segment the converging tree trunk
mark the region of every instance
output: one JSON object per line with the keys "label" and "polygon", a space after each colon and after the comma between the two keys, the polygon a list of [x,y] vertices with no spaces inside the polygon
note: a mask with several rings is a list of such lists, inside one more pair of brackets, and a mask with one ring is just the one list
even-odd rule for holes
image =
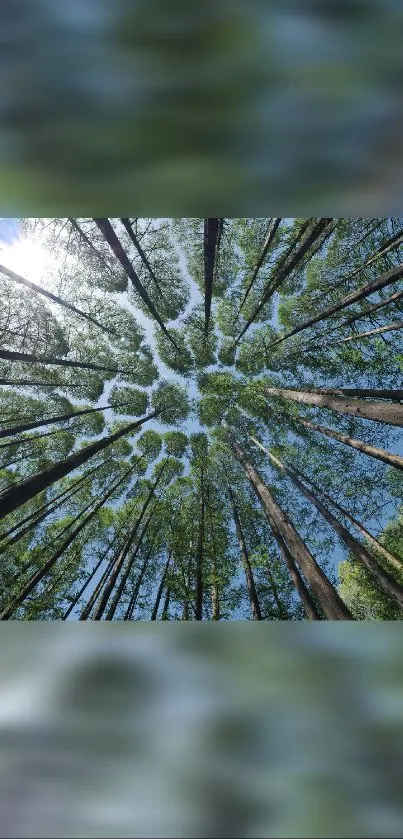
{"label": "converging tree trunk", "polygon": [[129,218],[120,218],[120,222],[121,221],[132,243],[136,249],[143,263],[151,277],[155,285],[157,290],[162,298],[162,292],[160,284],[150,263],[137,237],[134,232],[130,222]]}
{"label": "converging tree trunk", "polygon": [[148,518],[139,537],[133,552],[128,561],[125,569],[110,606],[106,615],[106,620],[113,620],[117,608],[120,600],[123,594],[130,574],[148,528],[153,516],[154,510]]}
{"label": "converging tree trunk", "polygon": [[120,263],[133,286],[164,333],[174,346],[178,349],[172,337],[166,328],[162,320],[148,294],[141,282],[121,244],[112,226],[107,218],[94,218],[95,223],[105,238],[114,254]]}
{"label": "converging tree trunk", "polygon": [[286,466],[253,438],[252,438],[265,452],[271,462],[282,472],[288,476],[300,491],[316,508],[335,531],[343,542],[345,543],[356,559],[362,563],[378,583],[393,599],[401,609],[403,606],[403,588],[388,572],[383,569],[369,551],[351,535],[347,529],[340,523],[311,490],[302,483],[297,474],[293,470]]}
{"label": "converging tree trunk", "polygon": [[16,486],[10,487],[0,499],[0,520],[12,511],[17,509],[46,488],[81,466],[97,453],[102,451],[117,440],[126,435],[157,415],[159,411],[157,410],[137,421],[129,424],[124,428],[87,446],[63,460],[30,477]]}
{"label": "converging tree trunk", "polygon": [[397,469],[403,470],[403,457],[391,453],[387,451],[340,433],[312,422],[301,417],[293,417],[298,423],[309,429],[317,431],[328,437],[336,440],[367,455],[375,458],[388,465],[392,466]]}
{"label": "converging tree trunk", "polygon": [[203,576],[204,554],[205,503],[204,492],[204,465],[202,461],[200,472],[200,509],[199,528],[196,561],[196,585],[195,608],[195,620],[202,620],[203,592]]}
{"label": "converging tree trunk", "polygon": [[388,425],[403,426],[403,404],[390,404],[365,401],[359,399],[329,395],[324,393],[301,391],[269,387],[265,387],[265,393],[270,396],[274,396],[300,403],[329,409],[344,415],[359,417]]}
{"label": "converging tree trunk", "polygon": [[151,616],[151,620],[154,621],[157,619],[158,611],[165,583],[166,578],[169,568],[172,556],[172,547],[169,551],[168,555],[158,589],[156,598],[152,612]]}
{"label": "converging tree trunk", "polygon": [[74,411],[61,415],[55,417],[47,418],[22,424],[6,429],[0,430],[0,439],[9,436],[15,436],[18,434],[37,428],[65,421],[90,414],[110,409],[112,407],[122,407],[123,403],[119,405],[113,406],[107,406],[92,408],[79,411]]}
{"label": "converging tree trunk", "polygon": [[336,590],[318,564],[297,532],[288,516],[278,503],[235,439],[230,437],[229,441],[233,452],[243,467],[252,487],[262,504],[269,522],[278,530],[294,557],[296,557],[300,568],[322,608],[323,612],[327,619],[336,620],[353,620],[352,615],[341,599]]}
{"label": "converging tree trunk", "polygon": [[211,307],[215,267],[218,254],[218,241],[221,235],[223,220],[218,218],[204,218],[204,269],[205,291],[205,336],[208,335]]}
{"label": "converging tree trunk", "polygon": [[358,301],[365,298],[395,282],[403,275],[403,262],[400,265],[383,274],[377,279],[342,298],[339,302],[323,310],[318,314],[292,329],[268,345],[267,349],[270,349],[287,339],[295,335],[317,323],[330,317],[337,312],[340,311]]}
{"label": "converging tree trunk", "polygon": [[45,297],[82,318],[85,319],[103,331],[109,333],[114,331],[107,327],[106,327],[90,315],[84,312],[61,298],[38,285],[24,278],[2,265],[0,265],[0,272],[16,283],[20,284]]}
{"label": "converging tree trunk", "polygon": [[68,368],[75,368],[99,371],[104,372],[111,372],[124,374],[126,371],[113,367],[85,362],[80,362],[71,360],[52,357],[38,356],[34,354],[8,350],[0,349],[0,359],[11,361],[17,361],[27,363],[62,366]]}
{"label": "converging tree trunk", "polygon": [[89,514],[61,545],[58,549],[30,579],[24,587],[19,595],[14,598],[11,602],[0,614],[0,620],[7,620],[19,605],[23,602],[40,580],[42,580],[63,553],[74,541],[78,535],[88,523],[96,514],[126,478],[134,470],[132,465],[112,486],[95,507]]}
{"label": "converging tree trunk", "polygon": [[280,218],[271,218],[267,229],[263,247],[255,266],[253,270],[252,276],[248,284],[238,311],[238,316],[244,305],[257,277],[259,271],[262,266],[265,259],[268,254],[282,219]]}
{"label": "converging tree trunk", "polygon": [[238,539],[248,592],[253,620],[262,620],[261,610],[249,557],[237,507],[232,489],[228,486],[228,491],[230,499],[235,526]]}

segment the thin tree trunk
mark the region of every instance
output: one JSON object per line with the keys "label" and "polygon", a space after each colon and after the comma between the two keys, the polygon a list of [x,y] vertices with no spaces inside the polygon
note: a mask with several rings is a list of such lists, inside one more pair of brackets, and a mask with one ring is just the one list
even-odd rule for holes
{"label": "thin tree trunk", "polygon": [[36,428],[65,421],[86,415],[116,407],[120,407],[126,403],[120,403],[120,405],[112,406],[108,405],[102,407],[87,409],[79,411],[75,411],[47,419],[43,419],[22,424],[6,429],[0,430],[0,438],[17,435]]}
{"label": "thin tree trunk", "polygon": [[277,527],[271,522],[270,524],[272,531],[290,575],[292,582],[300,598],[307,616],[308,620],[320,620],[321,618],[310,592],[300,574],[292,554]]}
{"label": "thin tree trunk", "polygon": [[129,218],[125,218],[121,217],[120,220],[124,227],[130,239],[137,251],[142,261],[149,273],[155,285],[160,296],[163,297],[162,291],[159,282],[145,253],[141,245],[130,224]]}
{"label": "thin tree trunk", "polygon": [[341,599],[336,590],[318,564],[297,532],[288,516],[278,503],[235,439],[230,438],[230,445],[235,455],[243,467],[250,482],[265,511],[270,525],[273,523],[286,543],[292,554],[298,557],[298,562],[305,577],[322,608],[327,619],[336,620],[353,620],[352,615]]}
{"label": "thin tree trunk", "polygon": [[63,497],[69,494],[72,490],[83,482],[97,470],[100,469],[103,464],[101,463],[91,469],[82,476],[69,487],[42,505],[35,511],[24,518],[0,536],[0,542],[3,541],[11,535],[15,530],[24,525],[29,521],[35,518],[47,509],[49,512],[53,510],[53,505]]}
{"label": "thin tree trunk", "polygon": [[0,351],[0,359],[11,361],[18,361],[26,363],[35,363],[47,365],[56,365],[69,368],[76,368],[105,372],[123,373],[127,372],[115,367],[111,367],[89,363],[51,357],[43,357],[32,354],[2,349]]}
{"label": "thin tree trunk", "polygon": [[330,504],[353,525],[356,530],[361,533],[377,552],[383,555],[387,561],[397,569],[401,573],[403,569],[403,559],[400,559],[386,549],[364,526],[361,522],[356,519],[343,507],[326,493],[322,488],[317,486],[311,479],[303,473],[299,472],[300,476],[309,483],[315,492],[321,494],[326,500]]}
{"label": "thin tree trunk", "polygon": [[130,599],[129,604],[124,617],[124,620],[132,620],[134,611],[141,585],[143,581],[145,572],[147,568],[150,558],[149,554],[146,554],[143,563],[141,567],[140,572]]}
{"label": "thin tree trunk", "polygon": [[291,469],[287,467],[277,458],[260,444],[257,445],[263,449],[270,460],[280,471],[288,476],[300,491],[316,508],[323,517],[331,526],[353,554],[370,573],[376,581],[392,598],[402,609],[403,605],[403,586],[396,582],[392,576],[386,571],[381,566],[368,550],[352,536],[349,532],[333,515],[321,502],[313,492],[301,482],[297,474]]}
{"label": "thin tree trunk", "polygon": [[171,560],[172,554],[172,549],[170,549],[167,560],[165,564],[158,590],[151,616],[151,620],[153,621],[157,620],[158,611],[165,583],[166,578]]}
{"label": "thin tree trunk", "polygon": [[139,518],[127,537],[123,546],[118,551],[110,578],[101,598],[100,602],[93,617],[93,620],[100,620],[102,617],[119,575],[122,569],[126,556],[132,545],[148,507],[154,495],[157,486],[162,476],[164,470],[163,468],[152,486],[146,500],[143,504]]}
{"label": "thin tree trunk", "polygon": [[363,299],[397,281],[403,274],[403,262],[400,265],[383,274],[377,279],[361,287],[356,291],[349,294],[337,303],[323,310],[315,316],[305,321],[274,341],[266,349],[270,349],[287,339],[310,327],[320,321],[327,319],[337,312],[346,308],[359,300]]}
{"label": "thin tree trunk", "polygon": [[265,393],[269,395],[300,403],[328,409],[347,416],[359,417],[384,424],[403,427],[403,405],[399,404],[378,403],[346,397],[332,396],[325,393],[319,393],[293,390],[269,387],[265,387]]}
{"label": "thin tree trunk", "polygon": [[111,249],[123,268],[126,274],[131,281],[133,286],[166,336],[174,345],[178,351],[178,347],[165,326],[146,290],[143,286],[120,242],[112,226],[107,218],[94,218],[94,221],[108,243]]}
{"label": "thin tree trunk", "polygon": [[202,620],[203,590],[203,575],[204,553],[204,522],[205,510],[204,487],[204,467],[202,462],[201,469],[200,509],[199,529],[196,562],[196,586],[195,609],[195,620]]}
{"label": "thin tree trunk", "polygon": [[391,453],[387,451],[340,433],[307,420],[300,417],[293,417],[298,423],[309,429],[318,431],[324,435],[347,445],[367,455],[375,458],[388,465],[403,471],[403,457]]}
{"label": "thin tree trunk", "polygon": [[270,568],[267,561],[266,566],[267,575],[272,592],[278,611],[278,616],[280,620],[289,619],[285,608],[279,597],[277,586]]}
{"label": "thin tree trunk", "polygon": [[7,620],[15,610],[15,608],[21,604],[41,579],[43,579],[59,558],[75,539],[87,524],[96,514],[124,480],[132,472],[134,467],[132,465],[108,491],[101,500],[89,514],[61,545],[58,549],[30,579],[24,587],[20,595],[16,596],[11,602],[0,614],[0,620]]}
{"label": "thin tree trunk", "polygon": [[[79,616],[78,620],[87,620],[92,609],[106,581],[114,566],[116,554],[109,561],[106,567],[89,600]],[[114,542],[109,546],[112,547],[116,543],[116,539],[122,534],[123,528],[121,528],[115,538]]]}
{"label": "thin tree trunk", "polygon": [[204,261],[205,307],[205,336],[207,337],[208,333],[210,318],[215,266],[218,253],[217,245],[220,234],[220,229],[222,225],[222,220],[217,218],[204,218]]}
{"label": "thin tree trunk", "polygon": [[69,221],[75,230],[79,233],[80,237],[110,274],[114,277],[115,276],[111,268],[103,256],[93,244],[74,218],[68,218]]}
{"label": "thin tree trunk", "polygon": [[183,606],[182,620],[189,621],[189,597],[191,578],[191,558],[189,555],[188,561],[187,574],[187,578],[186,595]]}
{"label": "thin tree trunk", "polygon": [[160,412],[157,410],[137,421],[129,424],[124,428],[87,446],[63,460],[30,477],[16,486],[10,487],[0,500],[0,520],[9,513],[18,508],[49,486],[81,466],[92,457],[119,439],[142,425],[147,421],[155,417]]}
{"label": "thin tree trunk", "polygon": [[22,438],[16,441],[9,441],[0,445],[0,450],[13,446],[18,447],[27,443],[35,442],[44,438],[55,435],[61,433],[64,429],[56,429],[55,431],[47,432],[36,435],[31,436]]}
{"label": "thin tree trunk", "polygon": [[143,541],[145,535],[147,531],[155,510],[155,506],[144,526],[144,527],[137,541],[133,552],[128,561],[127,565],[113,599],[106,615],[106,620],[113,620],[117,607],[122,596],[130,573],[133,567],[134,563]]}
{"label": "thin tree trunk", "polygon": [[253,620],[262,620],[261,610],[254,580],[253,573],[250,563],[249,556],[239,516],[238,510],[236,506],[235,498],[231,487],[227,487],[230,499],[235,526],[241,554],[242,562],[244,569]]}
{"label": "thin tree trunk", "polygon": [[251,290],[257,277],[259,271],[270,249],[282,219],[280,218],[271,218],[268,226],[262,250],[254,268],[251,278],[246,290],[238,311],[237,318],[242,309]]}
{"label": "thin tree trunk", "polygon": [[395,322],[360,333],[356,334],[330,342],[327,346],[333,346],[339,344],[345,343],[362,339],[362,338],[367,337],[381,333],[395,331],[399,330],[403,328],[403,321],[395,321]]}
{"label": "thin tree trunk", "polygon": [[274,279],[268,283],[263,291],[261,300],[248,320],[240,334],[235,341],[237,345],[269,299],[281,284],[291,273],[303,259],[310,248],[328,227],[328,236],[332,232],[331,225],[333,219],[318,219],[308,231],[292,257],[289,257],[289,250],[283,259],[281,267],[277,271]]}
{"label": "thin tree trunk", "polygon": [[109,333],[113,331],[103,325],[90,315],[86,313],[54,294],[48,291],[35,283],[31,282],[2,265],[0,265],[0,272],[13,281],[20,284],[49,299],[53,302],[72,312],[80,317],[85,319],[103,331]]}
{"label": "thin tree trunk", "polygon": [[100,558],[89,575],[81,588],[75,596],[72,602],[68,608],[63,615],[62,620],[67,620],[70,614],[78,603],[85,590],[91,582],[97,572],[107,556],[114,544],[113,540],[109,544],[106,550],[102,554]]}
{"label": "thin tree trunk", "polygon": [[171,592],[170,588],[168,586],[166,593],[165,601],[164,602],[161,620],[169,620],[169,608]]}
{"label": "thin tree trunk", "polygon": [[46,382],[34,380],[18,380],[2,378],[0,380],[0,385],[7,385],[16,387],[27,386],[35,386],[46,387],[63,388],[63,384],[59,382],[48,383]]}
{"label": "thin tree trunk", "polygon": [[306,344],[297,352],[301,353],[301,351],[307,350],[311,352],[315,349],[322,349],[321,344],[316,347],[310,345],[313,344],[321,337],[330,335],[342,328],[351,324],[360,319],[366,318],[369,315],[376,311],[396,302],[403,297],[403,291],[398,291],[387,298],[366,308],[366,309],[342,321],[333,327],[323,330],[308,340]]}
{"label": "thin tree trunk", "polygon": [[368,258],[357,268],[353,270],[350,274],[342,278],[333,286],[333,290],[348,281],[375,262],[390,251],[396,249],[403,240],[402,231],[398,231],[398,233],[388,239]]}

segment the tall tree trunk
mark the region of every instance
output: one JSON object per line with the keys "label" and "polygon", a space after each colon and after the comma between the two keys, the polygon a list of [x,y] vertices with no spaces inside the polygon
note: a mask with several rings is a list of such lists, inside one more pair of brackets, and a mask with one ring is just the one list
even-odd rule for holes
{"label": "tall tree trunk", "polygon": [[235,455],[243,467],[252,487],[262,504],[270,525],[274,524],[293,555],[297,557],[300,568],[322,608],[326,618],[333,620],[353,620],[352,615],[341,599],[336,590],[318,564],[297,532],[287,514],[280,506],[256,470],[252,465],[235,439],[230,438],[230,445]]}
{"label": "tall tree trunk", "polygon": [[238,511],[235,500],[234,494],[230,486],[228,486],[228,491],[230,499],[235,526],[238,539],[248,592],[253,620],[262,620],[261,610],[254,580],[252,568],[250,564],[249,556],[242,528]]}
{"label": "tall tree trunk", "polygon": [[346,276],[337,281],[332,287],[333,290],[337,288],[355,276],[392,250],[396,249],[401,243],[403,238],[401,229],[398,233],[384,241],[374,253],[369,257],[359,266]]}
{"label": "tall tree trunk", "polygon": [[119,575],[121,571],[128,552],[136,537],[139,528],[149,505],[154,496],[155,490],[162,476],[164,469],[163,468],[152,486],[145,502],[142,507],[140,515],[125,541],[122,548],[118,549],[110,578],[106,586],[92,620],[100,620],[102,617]]}
{"label": "tall tree trunk", "polygon": [[0,359],[11,361],[18,361],[26,363],[34,363],[48,365],[56,365],[69,368],[76,368],[105,372],[123,373],[128,372],[118,368],[64,359],[51,357],[39,356],[34,354],[8,350],[0,349]]}
{"label": "tall tree trunk", "polygon": [[152,316],[157,322],[166,336],[176,348],[178,350],[175,342],[165,326],[155,307],[132,265],[119,240],[112,226],[107,218],[94,218],[95,223],[105,238],[114,254],[120,263],[135,289],[140,296],[150,312]]}
{"label": "tall tree trunk", "polygon": [[268,562],[267,561],[266,568],[267,574],[271,590],[277,607],[278,613],[278,617],[280,620],[289,619],[284,605],[280,599],[277,586],[273,575]]}
{"label": "tall tree trunk", "polygon": [[49,299],[53,302],[72,312],[80,317],[85,319],[103,331],[109,333],[113,331],[103,325],[90,315],[86,313],[54,294],[48,291],[35,283],[31,282],[2,265],[0,265],[0,272],[13,281],[20,284]]}
{"label": "tall tree trunk", "polygon": [[360,333],[354,334],[347,337],[336,340],[331,342],[326,346],[333,346],[339,344],[345,343],[362,339],[362,338],[386,332],[397,331],[403,328],[403,321],[395,321],[395,322],[379,327]]}
{"label": "tall tree trunk", "polygon": [[212,614],[212,620],[216,621],[220,621],[220,611],[219,592],[217,580],[217,571],[215,557],[213,557],[212,562],[212,572],[213,580],[211,586],[211,592]]}
{"label": "tall tree trunk", "polygon": [[[81,614],[78,619],[80,620],[87,620],[94,605],[103,587],[113,568],[115,561],[115,554],[108,562],[106,568],[97,584]],[[117,539],[122,535],[123,528],[122,527],[116,535],[114,541],[109,547],[114,547]]]}
{"label": "tall tree trunk", "polygon": [[89,238],[82,229],[74,218],[68,218],[69,221],[73,228],[78,232],[80,237],[84,242],[87,246],[97,258],[106,270],[114,277],[114,274],[111,268],[100,252],[93,244]]}
{"label": "tall tree trunk", "polygon": [[204,466],[202,462],[201,466],[200,495],[200,514],[198,539],[196,561],[196,580],[195,613],[195,620],[202,620],[203,592],[203,575],[204,553],[204,532],[205,522],[204,524],[205,512],[204,485]]}
{"label": "tall tree trunk", "polygon": [[394,404],[380,403],[346,397],[332,396],[327,394],[270,387],[265,387],[266,394],[303,404],[326,408],[344,415],[362,418],[380,423],[403,427],[403,404]]}
{"label": "tall tree trunk", "polygon": [[43,388],[48,387],[61,388],[64,386],[59,382],[54,382],[50,383],[36,380],[19,380],[3,378],[0,378],[0,385],[7,385],[16,387],[29,386],[39,386]]}
{"label": "tall tree trunk", "polygon": [[136,249],[143,263],[151,277],[155,285],[160,296],[163,297],[161,287],[158,280],[148,259],[137,237],[134,232],[130,222],[129,218],[125,218],[121,217],[120,220],[124,227],[132,243]]}
{"label": "tall tree trunk", "polygon": [[291,469],[285,466],[281,461],[260,445],[266,453],[272,463],[282,472],[288,476],[304,496],[313,504],[323,517],[335,531],[353,554],[357,560],[361,562],[374,578],[379,585],[386,591],[401,608],[403,607],[403,586],[396,582],[392,576],[380,566],[378,562],[367,549],[352,536],[349,532],[333,515],[322,503],[314,493],[301,482],[297,474]]}
{"label": "tall tree trunk", "polygon": [[261,300],[248,320],[240,334],[235,340],[235,344],[238,344],[258,315],[266,303],[281,284],[291,273],[303,259],[311,247],[322,234],[328,229],[328,236],[333,231],[332,224],[333,219],[319,219],[312,225],[307,226],[307,231],[301,243],[296,249],[292,257],[289,248],[273,280],[269,281],[262,293]]}
{"label": "tall tree trunk", "polygon": [[139,427],[147,421],[155,417],[160,412],[157,410],[139,420],[129,424],[124,428],[87,446],[63,460],[30,477],[16,486],[11,486],[0,499],[0,520],[9,513],[17,509],[40,492],[66,475],[78,468],[92,457],[125,435]]}
{"label": "tall tree trunk", "polygon": [[6,448],[11,447],[15,448],[28,443],[35,442],[44,438],[55,435],[61,433],[64,429],[57,429],[50,432],[46,432],[28,437],[24,437],[18,440],[14,441],[7,441],[6,443],[0,444],[0,451]]}
{"label": "tall tree trunk", "polygon": [[117,608],[124,591],[126,584],[141,546],[145,535],[147,531],[155,510],[155,506],[144,526],[144,527],[138,539],[133,552],[130,556],[123,574],[105,618],[107,620],[113,620]]}
{"label": "tall tree trunk", "polygon": [[322,349],[322,346],[312,347],[310,345],[315,343],[319,338],[332,334],[342,328],[350,325],[356,321],[367,317],[374,312],[396,302],[403,297],[403,291],[398,291],[389,296],[389,297],[374,304],[346,319],[334,326],[320,332],[315,336],[308,340],[302,351],[306,349],[310,351],[314,349]]}
{"label": "tall tree trunk", "polygon": [[129,604],[124,616],[124,620],[132,620],[134,611],[141,585],[143,581],[144,577],[150,558],[149,554],[146,554],[142,565],[140,571],[138,578],[135,584],[133,592],[130,599]]}
{"label": "tall tree trunk", "polygon": [[151,617],[151,621],[155,621],[157,619],[158,611],[165,583],[166,578],[171,560],[172,554],[172,547],[168,553],[168,557],[164,567],[163,573],[160,582],[158,589],[156,598],[152,612]]}
{"label": "tall tree trunk", "polygon": [[[117,482],[115,482],[101,500],[89,514],[62,544],[54,554],[45,563],[37,572],[33,574],[18,596],[15,597],[11,602],[0,614],[0,620],[7,620],[15,610],[16,607],[20,605],[35,587],[39,581],[43,579],[59,558],[64,552],[73,542],[78,535],[101,508],[109,498],[123,482],[128,475],[132,472],[134,467],[132,465]],[[61,538],[59,533],[58,538]]]}
{"label": "tall tree trunk", "polygon": [[391,453],[387,451],[340,433],[307,420],[300,417],[293,417],[298,423],[309,429],[318,431],[324,435],[347,445],[367,455],[375,458],[388,465],[392,466],[397,469],[403,470],[403,457]]}
{"label": "tall tree trunk", "polygon": [[182,621],[183,620],[189,621],[189,596],[191,584],[191,559],[190,555],[188,559],[187,574],[187,578],[186,593],[183,605]]}
{"label": "tall tree trunk", "polygon": [[400,265],[383,274],[377,279],[361,287],[356,291],[349,294],[337,303],[323,310],[315,316],[305,321],[301,324],[295,327],[268,345],[267,349],[270,349],[287,339],[303,331],[318,322],[327,319],[337,312],[346,308],[356,302],[365,298],[395,282],[403,275],[403,262]]}
{"label": "tall tree trunk", "polygon": [[246,290],[238,311],[238,316],[244,305],[257,277],[259,271],[270,249],[282,219],[280,218],[271,218],[267,229],[261,253],[253,270],[252,276]]}
{"label": "tall tree trunk", "polygon": [[104,464],[101,463],[89,470],[68,488],[64,490],[42,505],[32,513],[31,513],[0,536],[0,542],[4,541],[7,538],[17,529],[36,517],[46,510],[50,512],[54,510],[53,505],[67,495],[72,492],[73,489],[82,483]]}
{"label": "tall tree trunk", "polygon": [[208,333],[210,318],[215,266],[218,254],[218,250],[217,245],[219,237],[221,237],[220,229],[222,229],[223,220],[218,218],[204,218],[204,260],[205,310],[205,336],[207,337]]}
{"label": "tall tree trunk", "polygon": [[15,436],[26,431],[45,426],[72,419],[97,412],[106,410],[110,408],[119,407],[126,403],[120,403],[120,405],[112,406],[107,405],[102,407],[87,409],[79,411],[74,411],[54,417],[43,419],[22,424],[6,429],[0,430],[0,439],[9,436]]}
{"label": "tall tree trunk", "polygon": [[303,605],[306,615],[309,620],[320,620],[321,618],[310,592],[300,574],[292,554],[277,527],[271,522],[271,527],[273,534],[290,575],[290,577]]}
{"label": "tall tree trunk", "polygon": [[351,523],[354,527],[373,547],[376,551],[384,556],[390,564],[394,566],[401,573],[403,569],[403,559],[400,559],[386,549],[364,526],[361,522],[356,519],[344,508],[330,496],[320,487],[319,487],[307,476],[303,473],[299,472],[300,477],[304,480],[308,482],[315,492],[321,494],[327,502],[331,504],[343,516]]}
{"label": "tall tree trunk", "polygon": [[171,591],[169,587],[168,587],[166,591],[166,594],[162,613],[161,620],[169,620],[169,610]]}
{"label": "tall tree trunk", "polygon": [[321,394],[326,394],[334,396],[349,396],[362,398],[373,397],[377,399],[385,399],[398,402],[403,401],[403,390],[395,389],[380,389],[358,388],[342,388],[320,387],[312,387],[309,392]]}
{"label": "tall tree trunk", "polygon": [[70,605],[63,615],[62,620],[67,620],[67,619],[75,607],[78,603],[85,590],[91,582],[104,561],[114,544],[113,540],[108,545],[107,549],[102,553],[98,561],[94,567],[93,570],[87,578],[82,586],[75,596]]}

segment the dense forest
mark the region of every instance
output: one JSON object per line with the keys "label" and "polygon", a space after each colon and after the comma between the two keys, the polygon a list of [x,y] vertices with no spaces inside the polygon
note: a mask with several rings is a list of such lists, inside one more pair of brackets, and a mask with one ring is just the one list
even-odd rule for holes
{"label": "dense forest", "polygon": [[[0,250],[0,486],[1,620],[334,620],[401,619],[403,614],[403,449],[400,429],[403,425],[403,218],[28,218],[19,220],[19,241]],[[10,257],[29,243],[47,257],[39,277],[33,262],[20,274]]]}

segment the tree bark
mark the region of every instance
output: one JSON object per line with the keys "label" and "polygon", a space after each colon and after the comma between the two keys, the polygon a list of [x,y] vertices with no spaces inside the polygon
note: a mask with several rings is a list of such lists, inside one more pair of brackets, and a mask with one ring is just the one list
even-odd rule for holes
{"label": "tree bark", "polygon": [[102,564],[114,543],[110,542],[106,550],[102,554],[100,558],[94,567],[92,572],[86,580],[81,588],[75,596],[72,602],[68,608],[63,615],[62,620],[66,620],[74,608],[78,603],[85,590],[88,586],[92,580]]}
{"label": "tree bark", "polygon": [[316,323],[328,318],[337,312],[346,308],[353,303],[365,298],[370,295],[395,282],[403,275],[403,262],[400,265],[383,274],[377,279],[361,287],[356,291],[349,294],[343,298],[340,302],[329,307],[323,310],[317,315],[305,321],[274,341],[266,349],[270,349],[287,339],[310,327]]}
{"label": "tree bark", "polygon": [[331,224],[333,219],[320,218],[312,225],[306,225],[307,231],[300,245],[297,247],[293,256],[290,254],[295,247],[289,248],[278,269],[274,279],[268,283],[262,293],[262,299],[248,320],[240,334],[235,340],[235,344],[238,344],[271,296],[302,260],[310,248],[328,227],[328,236],[332,231]]}
{"label": "tree bark", "polygon": [[0,499],[0,520],[12,511],[17,509],[40,492],[63,477],[81,466],[93,456],[125,435],[139,427],[147,421],[158,415],[159,411],[153,411],[152,413],[135,422],[129,424],[124,428],[87,446],[60,462],[30,477],[16,486],[11,486]]}
{"label": "tree bark", "polygon": [[103,325],[90,315],[86,313],[54,294],[48,291],[35,283],[31,282],[2,265],[0,265],[0,272],[13,281],[20,284],[45,297],[55,303],[72,312],[80,317],[85,319],[103,331],[109,333],[112,331]]}
{"label": "tree bark", "polygon": [[394,404],[371,402],[363,400],[345,397],[333,396],[327,394],[269,387],[265,387],[265,393],[269,395],[300,403],[328,409],[347,416],[359,417],[384,424],[403,427],[403,404]]}
{"label": "tree bark", "polygon": [[243,467],[250,482],[265,511],[269,524],[274,526],[279,532],[292,554],[298,557],[298,563],[305,577],[322,608],[323,612],[327,619],[334,620],[353,620],[352,615],[341,599],[336,590],[318,564],[297,532],[288,516],[278,503],[235,439],[230,438],[230,445],[235,455]]}
{"label": "tree bark", "polygon": [[43,419],[22,424],[6,429],[0,430],[0,438],[17,435],[36,428],[65,421],[97,412],[106,410],[110,408],[121,407],[122,405],[111,406],[107,405],[102,407],[86,409],[79,411],[75,411],[47,419]]}
{"label": "tree bark", "polygon": [[10,604],[0,613],[0,620],[7,620],[15,610],[16,607],[20,605],[35,587],[39,581],[43,579],[59,558],[72,543],[86,525],[96,514],[124,480],[132,472],[134,467],[132,465],[117,482],[115,482],[101,500],[89,514],[69,536],[52,556],[36,573],[32,575],[20,594],[12,600]]}
{"label": "tree bark", "polygon": [[268,226],[262,250],[254,268],[251,278],[246,290],[238,311],[238,316],[244,305],[256,279],[259,271],[268,253],[273,242],[274,238],[282,219],[280,218],[271,218]]}
{"label": "tree bark", "polygon": [[125,218],[121,217],[120,220],[124,227],[132,243],[136,249],[142,261],[150,275],[155,285],[160,296],[163,297],[161,287],[158,280],[146,255],[137,237],[134,232],[129,220],[129,218]]}
{"label": "tree bark", "polygon": [[290,575],[292,582],[300,598],[307,616],[308,620],[320,620],[321,618],[314,601],[298,569],[293,556],[278,529],[273,523],[270,524],[272,531]]}
{"label": "tree bark", "polygon": [[161,619],[162,620],[169,620],[169,608],[171,592],[170,588],[168,587],[166,591],[166,595],[164,603],[163,608]]}
{"label": "tree bark", "polygon": [[146,290],[143,286],[120,242],[112,226],[107,218],[94,218],[94,221],[108,243],[111,249],[123,268],[126,274],[131,281],[133,286],[166,336],[176,348],[178,350],[175,342],[165,326]]}
{"label": "tree bark", "polygon": [[362,338],[386,332],[397,331],[403,328],[403,321],[395,321],[395,322],[360,333],[356,334],[330,342],[327,346],[333,346],[339,344],[345,343],[362,339]]}
{"label": "tree bark", "polygon": [[317,387],[309,389],[311,393],[326,394],[334,396],[349,396],[362,398],[373,397],[377,399],[385,399],[398,402],[403,401],[403,390],[395,389],[379,389],[357,388],[346,388]]}
{"label": "tree bark", "polygon": [[158,611],[166,578],[171,560],[172,554],[172,549],[170,549],[167,560],[165,564],[163,572],[158,589],[156,598],[150,619],[153,621],[157,620]]}
{"label": "tree bark", "polygon": [[300,417],[293,417],[298,423],[309,429],[318,431],[324,435],[347,445],[367,455],[375,458],[388,465],[392,466],[397,469],[403,470],[403,457],[391,453],[387,451],[340,433],[307,420]]}
{"label": "tree bark", "polygon": [[195,609],[195,620],[202,620],[203,590],[203,572],[204,550],[204,526],[205,510],[204,487],[204,467],[202,462],[201,467],[201,471],[200,506],[200,512],[199,529],[196,562],[196,586]]}
{"label": "tree bark", "polygon": [[353,554],[357,560],[361,562],[374,578],[377,582],[402,609],[403,605],[403,586],[396,582],[392,576],[380,566],[378,562],[364,546],[355,539],[349,532],[333,515],[321,502],[315,494],[301,482],[298,476],[293,470],[286,466],[266,449],[262,445],[258,443],[259,447],[263,449],[271,462],[283,473],[287,475],[304,496],[312,503],[323,517],[331,526]]}
{"label": "tree bark", "polygon": [[215,267],[218,254],[217,244],[221,234],[223,220],[218,218],[204,218],[204,273],[205,295],[205,335],[207,338],[210,318],[214,276]]}
{"label": "tree bark", "polygon": [[128,372],[115,367],[111,367],[76,361],[51,357],[43,357],[28,353],[0,349],[0,359],[11,361],[18,361],[26,363],[35,363],[47,365],[56,365],[69,368],[75,368],[99,371],[104,372],[111,372],[125,374],[123,373]]}
{"label": "tree bark", "polygon": [[145,502],[142,507],[140,515],[131,531],[128,535],[122,547],[118,550],[110,578],[101,598],[99,605],[94,615],[93,620],[100,620],[102,617],[119,575],[121,571],[128,552],[135,539],[139,528],[149,505],[154,495],[157,486],[162,476],[164,470],[162,469],[156,480],[152,486]]}
{"label": "tree bark", "polygon": [[388,562],[392,565],[401,573],[403,569],[403,561],[387,550],[364,526],[361,522],[356,519],[344,508],[330,496],[320,487],[319,487],[307,476],[303,473],[299,472],[300,476],[311,485],[315,493],[321,494],[326,500],[330,504],[353,525],[356,530],[361,533],[377,552],[383,555]]}
{"label": "tree bark", "polygon": [[129,575],[133,567],[136,558],[154,513],[155,507],[148,518],[142,531],[138,539],[133,552],[129,559],[116,592],[106,615],[106,620],[112,620],[124,591]]}
{"label": "tree bark", "polygon": [[230,486],[228,489],[235,526],[240,549],[241,555],[249,597],[252,615],[253,620],[262,620],[262,614],[254,580],[252,568],[250,564],[249,556],[242,528],[238,511],[235,500],[234,494]]}

